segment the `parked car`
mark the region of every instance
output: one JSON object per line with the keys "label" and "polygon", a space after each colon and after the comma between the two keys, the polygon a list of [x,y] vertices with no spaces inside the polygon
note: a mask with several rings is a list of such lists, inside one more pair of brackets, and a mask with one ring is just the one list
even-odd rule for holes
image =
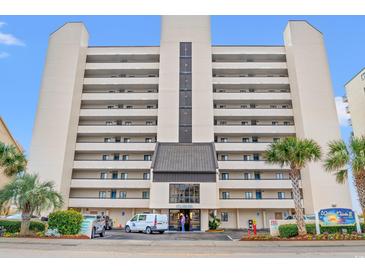
{"label": "parked car", "polygon": [[125,230],[127,233],[132,232],[143,232],[149,234],[156,231],[156,232],[163,233],[167,230],[168,230],[168,219],[167,215],[163,214],[136,214],[133,218],[128,221],[125,226]]}
{"label": "parked car", "polygon": [[105,216],[105,224],[106,230],[111,230],[113,227],[113,221],[109,216]]}
{"label": "parked car", "polygon": [[[305,215],[303,216],[305,221],[314,221],[315,219],[315,215],[313,214],[309,214],[311,215]],[[285,220],[291,220],[295,219],[295,215],[290,215],[286,217]]]}
{"label": "parked car", "polygon": [[105,218],[104,218],[100,215],[83,215],[83,218],[86,219],[92,220],[92,225],[91,238],[95,238],[95,237],[98,233],[100,237],[104,237],[105,235],[106,228],[105,223]]}

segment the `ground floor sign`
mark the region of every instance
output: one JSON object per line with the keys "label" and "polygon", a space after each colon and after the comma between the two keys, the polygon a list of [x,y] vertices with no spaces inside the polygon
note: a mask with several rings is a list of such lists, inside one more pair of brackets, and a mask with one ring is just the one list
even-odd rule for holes
{"label": "ground floor sign", "polygon": [[319,220],[321,226],[347,226],[355,225],[356,223],[356,216],[354,211],[350,209],[344,208],[329,208],[327,209],[322,209],[318,212],[318,216]]}

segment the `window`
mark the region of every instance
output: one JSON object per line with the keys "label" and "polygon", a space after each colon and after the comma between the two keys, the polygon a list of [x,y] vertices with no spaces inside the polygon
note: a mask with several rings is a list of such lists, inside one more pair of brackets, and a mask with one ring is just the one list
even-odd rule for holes
{"label": "window", "polygon": [[222,199],[229,199],[230,197],[230,193],[228,192],[222,192]]}
{"label": "window", "polygon": [[115,137],[115,141],[116,143],[120,143],[121,139],[120,137]]}
{"label": "window", "polygon": [[251,174],[247,172],[245,172],[243,177],[244,177],[245,180],[247,180],[251,179]]}
{"label": "window", "polygon": [[113,122],[111,121],[106,121],[106,125],[109,126],[113,125]]}
{"label": "window", "polygon": [[125,107],[127,108],[125,109],[132,109],[134,107],[129,105]]}
{"label": "window", "polygon": [[244,161],[248,161],[250,157],[248,156],[250,155],[243,155],[243,159]]}
{"label": "window", "polygon": [[247,105],[242,105],[240,106],[242,109],[246,109],[247,107]]}
{"label": "window", "polygon": [[111,105],[108,105],[107,108],[109,109],[111,109],[115,106]]}
{"label": "window", "polygon": [[110,194],[111,199],[116,199],[117,192],[115,192],[117,191],[113,189],[112,191],[111,189],[111,196]]}
{"label": "window", "polygon": [[113,159],[115,160],[119,160],[120,159],[120,155],[118,154],[114,154]]}
{"label": "window", "polygon": [[222,143],[224,143],[228,142],[228,138],[222,138],[220,139]]}
{"label": "window", "polygon": [[129,157],[128,155],[122,155],[122,160],[126,161],[130,158]]}
{"label": "window", "polygon": [[278,192],[278,199],[285,199],[285,192]]}
{"label": "window", "polygon": [[144,161],[151,161],[152,156],[150,155],[144,155]]}
{"label": "window", "polygon": [[286,125],[290,125],[290,122],[288,121],[284,121],[284,123],[282,124]]}
{"label": "window", "polygon": [[146,125],[150,126],[154,124],[153,123],[152,121],[146,121]]}
{"label": "window", "polygon": [[143,173],[143,179],[145,180],[149,180],[150,178],[150,173]]}
{"label": "window", "polygon": [[143,191],[142,194],[142,199],[149,199],[149,191]]}
{"label": "window", "polygon": [[228,159],[228,155],[221,155],[221,160],[223,161],[227,161]]}
{"label": "window", "polygon": [[258,137],[254,136],[252,138],[252,142],[255,143],[259,142],[258,141]]}
{"label": "window", "polygon": [[253,160],[255,161],[259,161],[260,159],[259,154],[255,153],[254,155],[253,153]]}
{"label": "window", "polygon": [[127,192],[123,191],[120,191],[119,196],[120,199],[126,199],[127,197]]}
{"label": "window", "polygon": [[282,172],[278,173],[276,173],[276,179],[283,179],[284,177]]}
{"label": "window", "polygon": [[138,215],[138,221],[146,221],[146,215],[145,214],[142,214]]}
{"label": "window", "polygon": [[102,160],[108,160],[108,155],[104,155],[106,154],[102,155]]}
{"label": "window", "polygon": [[245,192],[244,194],[244,198],[247,199],[253,199],[253,193],[251,192]]}
{"label": "window", "polygon": [[272,109],[276,109],[277,107],[277,105],[270,105],[271,110]]}
{"label": "window", "polygon": [[123,142],[126,143],[130,143],[131,141],[131,139],[129,138],[123,138]]}
{"label": "window", "polygon": [[219,105],[220,110],[221,109],[226,108],[226,106],[224,105]]}
{"label": "window", "polygon": [[229,173],[222,173],[222,180],[229,180]]}
{"label": "window", "polygon": [[248,122],[246,121],[241,121],[241,125],[244,126],[248,125]]}
{"label": "window", "polygon": [[256,104],[250,104],[250,108],[256,108]]}
{"label": "window", "polygon": [[259,191],[256,191],[256,199],[262,199],[262,194],[261,190],[257,190]]}
{"label": "window", "polygon": [[221,221],[224,222],[228,222],[228,212],[221,212]]}
{"label": "window", "polygon": [[243,138],[242,139],[243,144],[244,143],[248,143],[249,142],[249,138],[245,137]]}
{"label": "window", "polygon": [[278,125],[278,122],[276,121],[272,121],[272,125]]}
{"label": "window", "polygon": [[251,125],[257,125],[257,120],[251,120]]}
{"label": "window", "polygon": [[131,220],[131,222],[133,222],[137,221],[138,215],[135,215]]}
{"label": "window", "polygon": [[279,141],[281,139],[279,138],[273,138],[273,142],[275,143]]}
{"label": "window", "polygon": [[152,138],[145,138],[145,142],[148,143],[152,143]]}
{"label": "window", "polygon": [[107,143],[111,142],[111,138],[104,138],[104,142]]}
{"label": "window", "polygon": [[112,174],[112,179],[118,179],[118,172],[117,171],[113,171]]}
{"label": "window", "polygon": [[286,105],[282,105],[282,109],[285,109],[289,107]]}
{"label": "window", "polygon": [[107,179],[107,173],[105,172],[101,172],[100,174],[100,178],[103,179]]}
{"label": "window", "polygon": [[121,173],[121,179],[125,179],[124,180],[128,179],[128,173]]}
{"label": "window", "polygon": [[260,180],[261,178],[260,176],[260,172],[254,172],[254,176],[255,180]]}
{"label": "window", "polygon": [[99,191],[99,198],[101,199],[105,199],[106,197],[106,191]]}
{"label": "window", "polygon": [[219,121],[219,124],[222,125],[226,125],[227,124],[226,121]]}
{"label": "window", "polygon": [[132,122],[130,121],[126,121],[125,124],[125,126],[131,126],[132,124]]}
{"label": "window", "polygon": [[200,189],[199,184],[170,184],[169,187],[169,202],[172,203],[199,203],[200,201]]}

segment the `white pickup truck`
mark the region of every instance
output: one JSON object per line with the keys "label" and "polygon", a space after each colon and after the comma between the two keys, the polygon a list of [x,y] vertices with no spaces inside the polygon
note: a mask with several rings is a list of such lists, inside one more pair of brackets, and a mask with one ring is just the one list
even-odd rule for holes
{"label": "white pickup truck", "polygon": [[92,221],[91,236],[91,238],[95,238],[95,237],[98,233],[100,237],[104,237],[105,235],[106,228],[105,225],[105,219],[103,216],[99,215],[91,215],[87,214],[89,215],[83,215],[83,218]]}

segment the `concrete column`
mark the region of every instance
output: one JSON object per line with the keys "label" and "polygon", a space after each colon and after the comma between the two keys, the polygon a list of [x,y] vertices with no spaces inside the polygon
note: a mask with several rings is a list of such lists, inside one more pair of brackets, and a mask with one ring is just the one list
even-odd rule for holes
{"label": "concrete column", "polygon": [[[287,62],[297,138],[309,138],[315,140],[322,148],[323,155],[327,150],[328,141],[340,139],[340,131],[336,111],[334,97],[323,37],[322,33],[305,21],[290,21],[286,27],[284,35]],[[335,205],[338,207],[351,207],[351,201],[348,185],[344,185],[336,183],[335,177],[324,170],[322,162],[310,163],[302,172],[302,181],[304,201],[304,207],[307,214],[310,214],[322,208],[327,208]]]}
{"label": "concrete column", "polygon": [[262,214],[263,228],[266,228],[267,218],[265,209],[264,211],[263,209]]}
{"label": "concrete column", "polygon": [[239,214],[239,210],[237,207],[236,212],[236,228],[239,229],[240,227],[240,219]]}
{"label": "concrete column", "polygon": [[205,231],[209,229],[209,222],[208,224],[209,220],[208,209],[202,209],[201,212],[201,231]]}
{"label": "concrete column", "polygon": [[69,188],[72,174],[74,150],[77,134],[77,130],[83,83],[84,70],[86,62],[87,49],[88,45],[88,33],[85,27],[82,23],[67,23],[56,31],[50,35],[42,82],[40,92],[37,111],[33,131],[28,167],[29,172],[38,173],[42,181],[54,181],[56,190],[62,193],[65,202],[64,207],[68,207]]}
{"label": "concrete column", "polygon": [[214,138],[213,129],[213,104],[212,81],[211,47],[210,28],[210,16],[162,16],[160,55],[159,86],[158,132],[157,135],[158,142],[178,142],[179,110],[179,51],[180,42],[192,42],[192,142],[213,142]]}

